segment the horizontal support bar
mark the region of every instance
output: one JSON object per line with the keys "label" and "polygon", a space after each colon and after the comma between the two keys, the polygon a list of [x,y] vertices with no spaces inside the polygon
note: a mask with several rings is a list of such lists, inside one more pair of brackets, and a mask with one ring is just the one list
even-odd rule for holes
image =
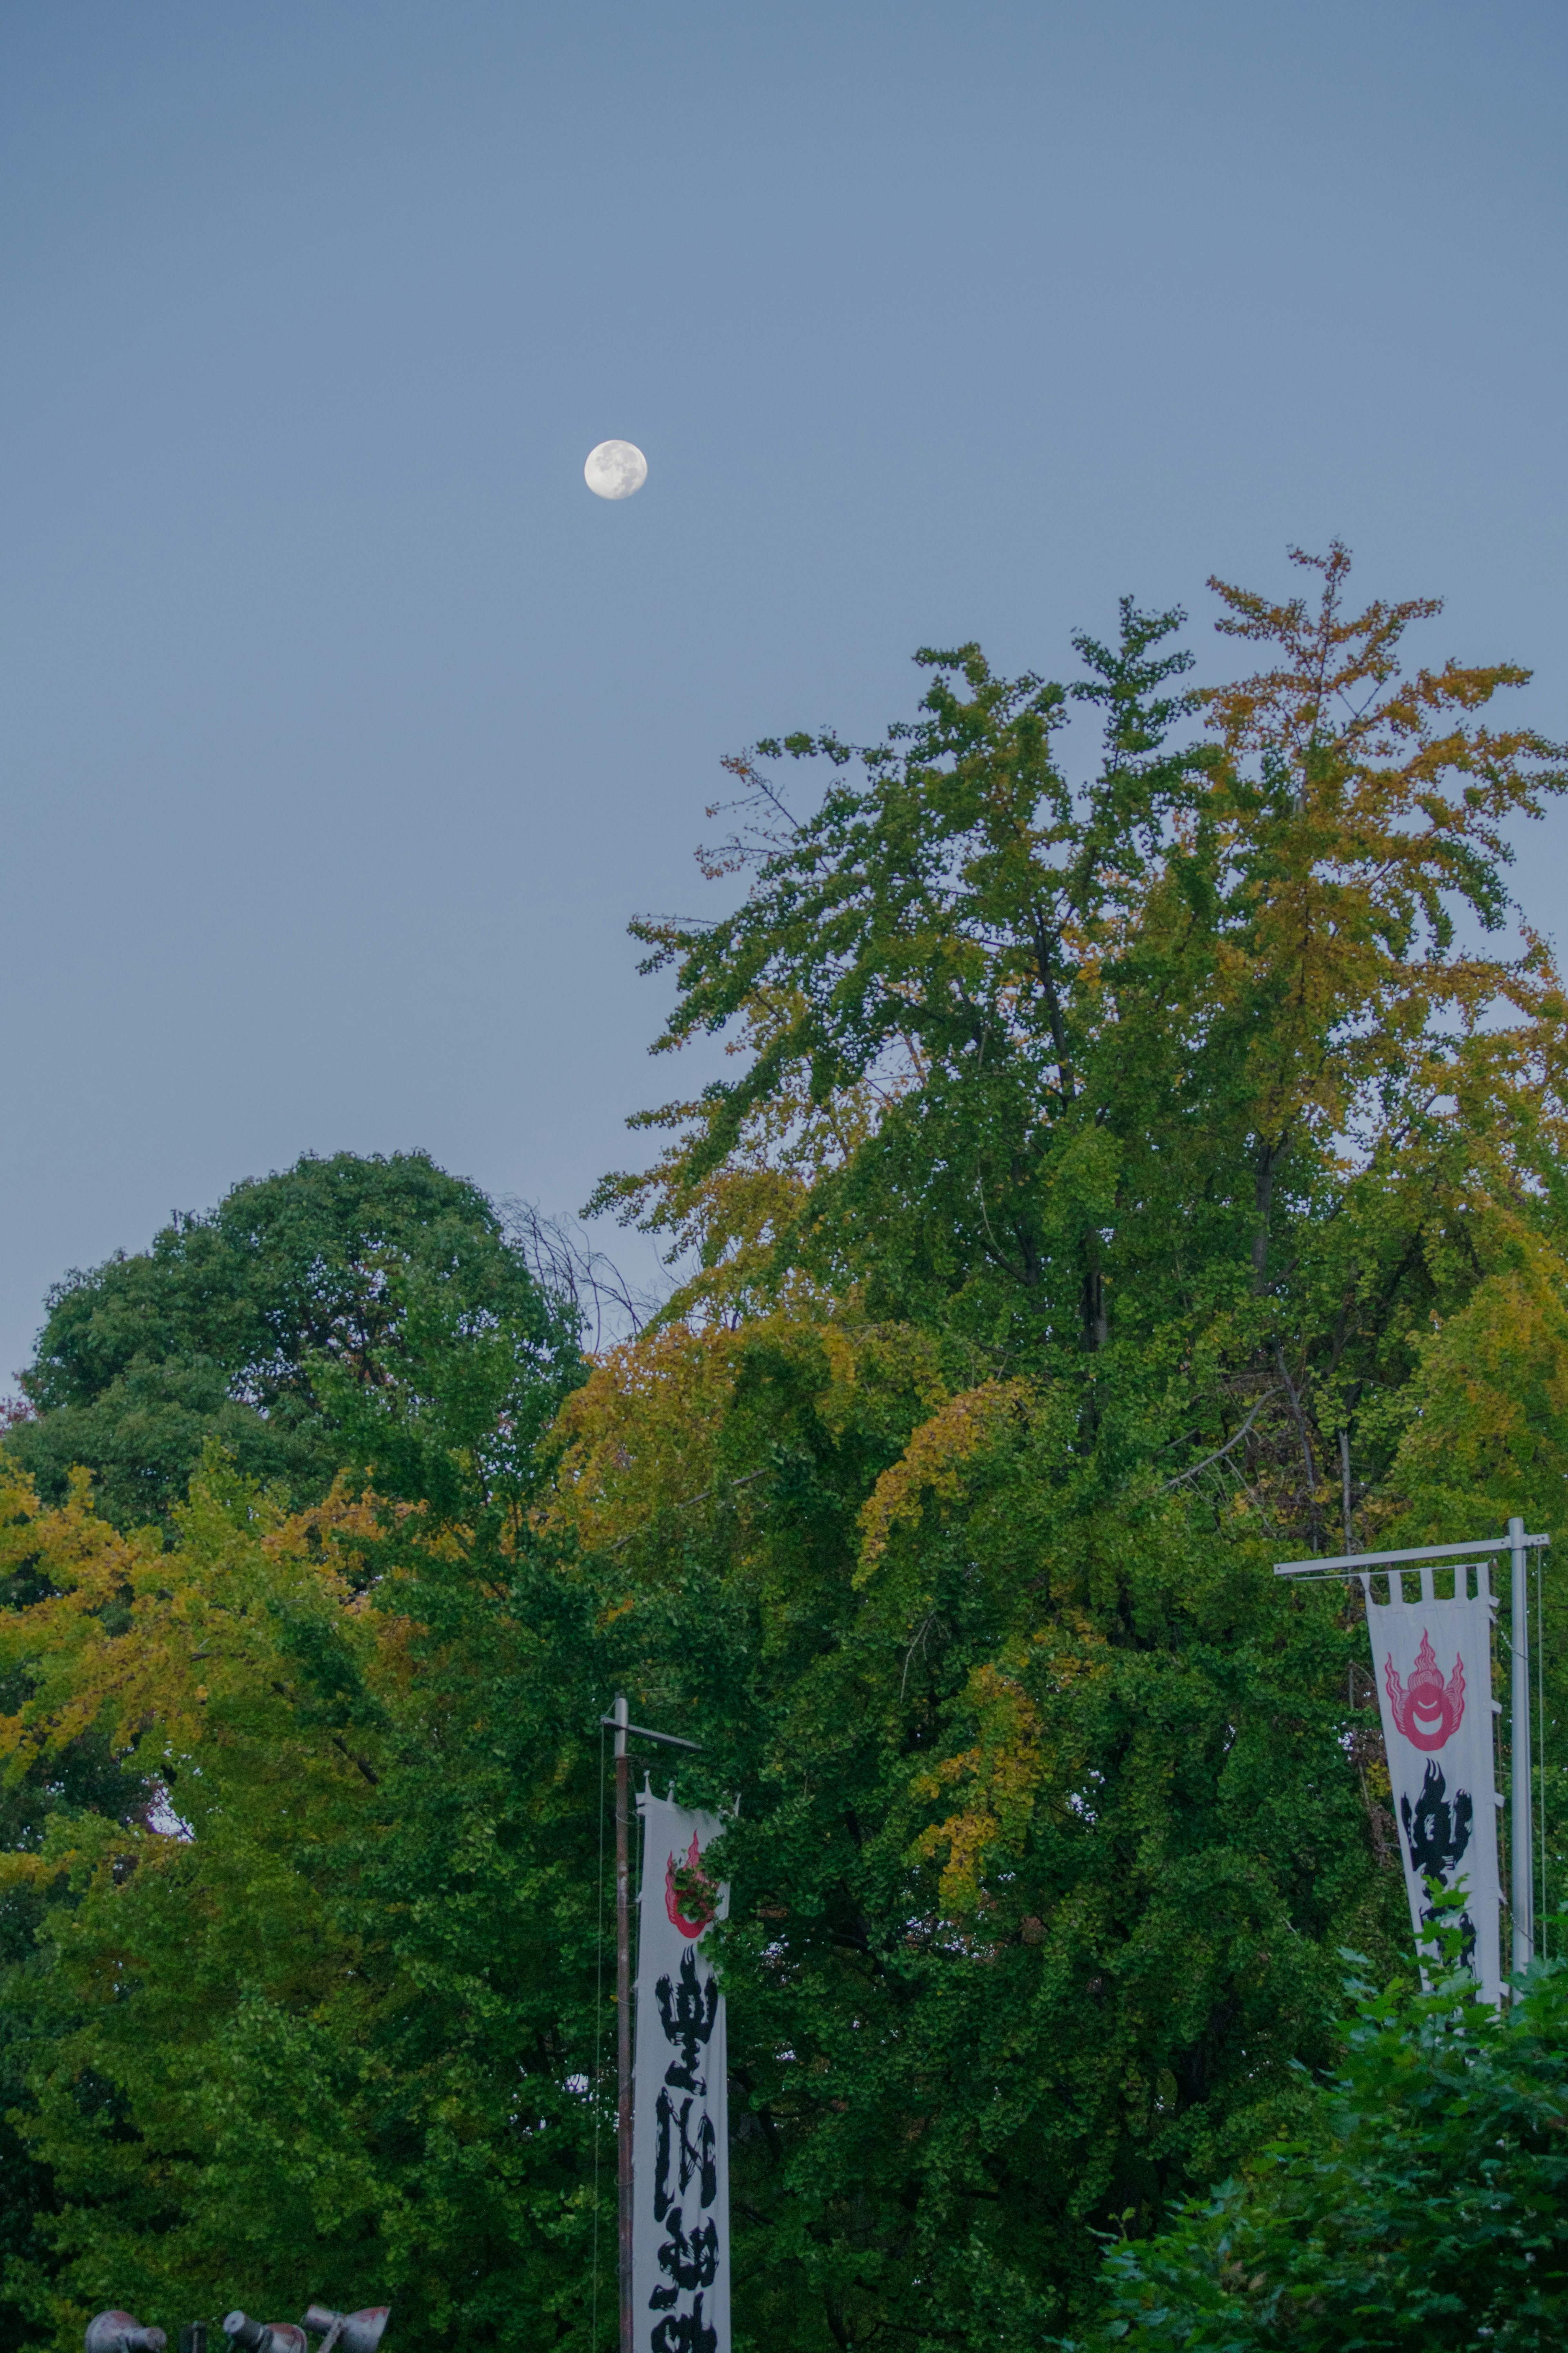
{"label": "horizontal support bar", "polygon": [[602,1725],[613,1729],[622,1729],[630,1736],[646,1738],[662,1745],[700,1752],[701,1744],[675,1736],[668,1735],[630,1724],[620,1725],[614,1715],[603,1715],[600,1720]]}
{"label": "horizontal support bar", "polygon": [[[1358,1573],[1377,1567],[1448,1559],[1472,1559],[1479,1556],[1510,1550],[1513,1540],[1507,1535],[1473,1542],[1371,1553],[1348,1554],[1274,1565],[1276,1576],[1308,1577]],[[1523,1549],[1542,1548],[1551,1544],[1549,1535],[1528,1535],[1520,1539]]]}

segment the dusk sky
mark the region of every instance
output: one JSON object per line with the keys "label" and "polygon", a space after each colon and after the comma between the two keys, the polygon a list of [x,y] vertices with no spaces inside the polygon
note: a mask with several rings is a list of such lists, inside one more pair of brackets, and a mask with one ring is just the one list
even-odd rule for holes
{"label": "dusk sky", "polygon": [[[913,648],[978,637],[999,667],[1063,671],[1074,627],[1110,631],[1118,594],[1187,605],[1201,659],[1211,661],[1211,573],[1285,593],[1288,543],[1350,543],[1365,592],[1447,598],[1419,650],[1533,666],[1517,712],[1568,736],[1568,452],[1564,293],[1568,17],[1560,5],[1271,0],[793,0],[528,5],[528,0],[16,0],[0,15],[0,925],[9,1015],[0,1144],[0,1392],[28,1356],[48,1283],[307,1151],[425,1149],[493,1192],[574,1211],[601,1171],[647,1154],[622,1123],[717,1066],[647,1061],[668,990],[637,976],[628,916],[720,903],[690,861],[728,751],[796,725],[874,734],[914,702]],[[1568,807],[1523,837],[1515,883],[1528,915],[1561,939]],[[608,436],[647,453],[647,488],[616,504],[589,495],[582,461]]]}

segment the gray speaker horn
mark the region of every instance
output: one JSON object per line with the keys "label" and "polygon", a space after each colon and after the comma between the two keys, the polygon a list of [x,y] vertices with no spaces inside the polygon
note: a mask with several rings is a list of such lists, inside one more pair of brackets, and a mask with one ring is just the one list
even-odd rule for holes
{"label": "gray speaker horn", "polygon": [[165,2353],[166,2333],[155,2327],[145,2327],[132,2316],[121,2310],[107,2310],[97,2315],[85,2331],[85,2353]]}
{"label": "gray speaker horn", "polygon": [[376,2353],[390,2316],[390,2306],[368,2307],[345,2316],[322,2305],[311,2304],[303,2316],[303,2327],[323,2338],[316,2353]]}
{"label": "gray speaker horn", "polygon": [[308,2340],[302,2328],[294,2324],[278,2322],[267,2324],[254,2320],[241,2311],[235,2311],[226,2316],[223,2326],[232,2343],[245,2348],[245,2353],[309,2353]]}

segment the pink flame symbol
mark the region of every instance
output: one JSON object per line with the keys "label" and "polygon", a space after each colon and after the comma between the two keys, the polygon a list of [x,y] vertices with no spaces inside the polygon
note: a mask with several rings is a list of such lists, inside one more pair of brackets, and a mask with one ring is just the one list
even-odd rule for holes
{"label": "pink flame symbol", "polygon": [[1462,1658],[1457,1654],[1453,1673],[1446,1687],[1426,1630],[1407,1688],[1394,1667],[1391,1655],[1385,1660],[1385,1681],[1395,1727],[1419,1749],[1429,1752],[1440,1749],[1461,1723],[1464,1712],[1465,1681]]}
{"label": "pink flame symbol", "polygon": [[[671,1852],[667,1864],[666,1892],[667,1910],[670,1921],[684,1937],[696,1938],[715,1916],[707,1882],[701,1881],[702,1894],[694,1889],[682,1893],[677,1886],[675,1856]],[[685,1871],[700,1878],[698,1839],[694,1834],[682,1867]]]}

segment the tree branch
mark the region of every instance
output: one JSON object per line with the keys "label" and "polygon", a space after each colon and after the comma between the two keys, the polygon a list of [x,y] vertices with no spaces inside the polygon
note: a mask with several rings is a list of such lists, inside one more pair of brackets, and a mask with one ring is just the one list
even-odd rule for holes
{"label": "tree branch", "polygon": [[1271,1388],[1259,1396],[1241,1426],[1230,1440],[1199,1462],[1164,1482],[1158,1492],[1163,1493],[1226,1457],[1247,1435],[1263,1406],[1279,1389]]}

